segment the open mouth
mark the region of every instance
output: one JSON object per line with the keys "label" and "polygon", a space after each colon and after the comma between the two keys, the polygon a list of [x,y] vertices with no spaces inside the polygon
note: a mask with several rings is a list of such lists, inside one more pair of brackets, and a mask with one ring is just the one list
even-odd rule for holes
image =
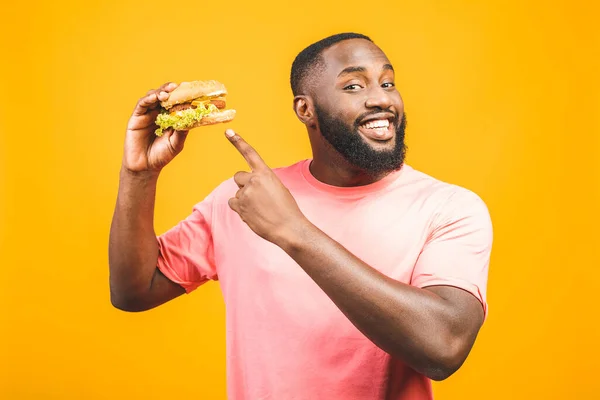
{"label": "open mouth", "polygon": [[359,125],[359,131],[365,136],[370,139],[378,141],[386,141],[390,139],[394,136],[394,129],[393,118],[379,118],[375,119],[371,119]]}

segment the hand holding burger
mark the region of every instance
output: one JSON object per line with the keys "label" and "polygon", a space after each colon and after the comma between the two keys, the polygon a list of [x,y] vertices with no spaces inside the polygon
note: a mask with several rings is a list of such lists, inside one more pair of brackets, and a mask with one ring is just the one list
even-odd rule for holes
{"label": "hand holding burger", "polygon": [[128,123],[124,149],[123,164],[124,171],[136,174],[145,173],[157,173],[177,155],[182,151],[189,130],[201,126],[231,121],[235,116],[235,110],[227,110],[225,97],[227,92],[223,84],[216,81],[192,81],[179,84],[173,83],[167,83],[158,88],[148,91],[137,103]]}

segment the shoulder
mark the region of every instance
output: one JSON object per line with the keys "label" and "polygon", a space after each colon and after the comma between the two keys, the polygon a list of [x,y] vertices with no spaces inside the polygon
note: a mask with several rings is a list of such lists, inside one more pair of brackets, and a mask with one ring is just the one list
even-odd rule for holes
{"label": "shoulder", "polygon": [[463,186],[453,183],[441,180],[408,165],[406,165],[403,177],[403,186],[411,187],[426,197],[438,202],[441,206],[460,205],[476,205],[483,206],[487,208],[485,203],[481,197],[472,190]]}
{"label": "shoulder", "polygon": [[282,182],[287,187],[302,179],[303,175],[303,171],[305,167],[309,160],[301,160],[290,165],[274,168],[272,170]]}
{"label": "shoulder", "polygon": [[433,218],[435,222],[443,224],[452,221],[463,220],[473,222],[480,224],[491,225],[491,219],[489,210],[487,204],[480,195],[473,190],[457,184],[441,180],[409,166],[406,166],[403,186],[411,187],[415,194],[423,198],[424,202],[428,203],[430,210],[433,210]]}

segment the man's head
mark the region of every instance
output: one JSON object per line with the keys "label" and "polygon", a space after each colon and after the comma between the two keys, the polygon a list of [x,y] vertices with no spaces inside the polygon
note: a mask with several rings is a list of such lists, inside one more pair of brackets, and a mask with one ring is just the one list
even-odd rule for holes
{"label": "man's head", "polygon": [[[329,149],[315,149],[320,152],[331,153],[331,148],[340,155],[352,166],[373,175],[392,171],[402,167],[406,150],[404,135],[406,120],[402,99],[394,84],[394,70],[384,53],[366,36],[353,33],[345,33],[328,37],[311,45],[298,54],[292,66],[290,81],[294,97],[294,108],[299,118],[308,128],[314,147],[329,144]],[[320,135],[326,142],[318,140]]]}

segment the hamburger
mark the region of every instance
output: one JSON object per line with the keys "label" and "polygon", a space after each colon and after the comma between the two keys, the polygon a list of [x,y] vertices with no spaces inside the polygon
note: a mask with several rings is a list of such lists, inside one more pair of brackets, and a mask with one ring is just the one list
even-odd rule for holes
{"label": "hamburger", "polygon": [[157,136],[162,136],[165,129],[172,128],[175,130],[189,130],[201,126],[227,122],[234,119],[236,111],[232,109],[226,109],[226,100],[227,90],[223,84],[214,80],[200,81],[183,82],[169,94],[169,98],[161,103],[161,109],[157,117],[155,122],[158,127],[155,132]]}

